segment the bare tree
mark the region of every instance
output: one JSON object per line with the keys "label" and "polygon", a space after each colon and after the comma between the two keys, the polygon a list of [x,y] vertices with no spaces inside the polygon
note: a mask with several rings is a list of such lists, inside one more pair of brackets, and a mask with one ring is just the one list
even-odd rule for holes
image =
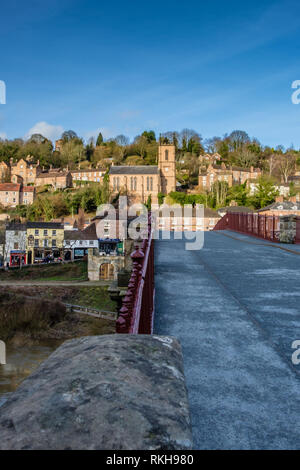
{"label": "bare tree", "polygon": [[278,166],[280,174],[284,183],[288,183],[288,177],[294,173],[296,165],[296,159],[295,154],[291,153],[285,153],[287,154],[279,155],[278,162]]}

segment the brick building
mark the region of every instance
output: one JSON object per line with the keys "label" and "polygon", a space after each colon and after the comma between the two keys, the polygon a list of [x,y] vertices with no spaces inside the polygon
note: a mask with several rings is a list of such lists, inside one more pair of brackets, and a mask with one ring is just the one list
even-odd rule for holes
{"label": "brick building", "polygon": [[90,169],[85,169],[71,170],[71,172],[72,178],[74,183],[83,181],[96,182],[102,182],[107,169],[102,168],[99,168],[95,169],[89,168]]}
{"label": "brick building", "polygon": [[224,162],[221,165],[211,164],[205,169],[201,167],[199,171],[198,183],[199,189],[203,191],[210,191],[213,184],[217,181],[223,181],[227,182],[229,187],[233,186],[235,184],[242,184],[249,180],[257,180],[261,175],[261,170],[257,168],[252,167],[248,169],[233,166],[227,167]]}
{"label": "brick building", "polygon": [[203,217],[199,215],[194,207],[190,216],[184,212],[184,208],[174,208],[173,211],[171,206],[165,213],[160,210],[155,216],[155,226],[157,230],[170,231],[182,232],[183,231],[207,231],[212,230],[220,219],[220,215],[215,211],[209,208],[204,208]]}
{"label": "brick building", "polygon": [[6,162],[2,161],[0,163],[0,182],[9,182],[10,180],[10,167]]}
{"label": "brick building", "polygon": [[17,183],[0,183],[0,203],[5,207],[14,207],[18,205],[25,204],[32,204],[35,198],[35,188],[32,186],[23,186],[23,184]]}
{"label": "brick building", "polygon": [[158,166],[143,165],[139,166],[111,166],[109,173],[110,188],[113,193],[123,192],[129,196],[133,201],[147,202],[148,197],[151,196],[152,202],[157,202],[158,193],[168,194],[172,191],[176,191],[176,174],[175,145],[161,144],[158,149]]}
{"label": "brick building", "polygon": [[38,160],[36,164],[33,161],[32,157],[29,156],[25,159],[21,159],[13,164],[13,159],[10,159],[10,163],[11,181],[15,183],[21,182],[25,185],[31,184],[35,184],[36,178],[42,171],[41,167]]}
{"label": "brick building", "polygon": [[54,169],[50,168],[50,170],[42,171],[36,178],[35,182],[35,186],[39,186],[50,185],[56,189],[62,189],[72,187],[72,176],[70,171],[66,170]]}
{"label": "brick building", "polygon": [[282,196],[278,196],[275,202],[266,207],[262,208],[257,211],[260,214],[265,215],[284,216],[293,215],[300,216],[300,202],[296,202],[296,197],[290,197],[289,201],[284,201]]}

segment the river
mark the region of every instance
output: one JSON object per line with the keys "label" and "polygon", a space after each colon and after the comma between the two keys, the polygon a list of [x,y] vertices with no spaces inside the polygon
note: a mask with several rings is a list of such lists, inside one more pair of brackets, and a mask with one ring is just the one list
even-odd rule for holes
{"label": "river", "polygon": [[6,365],[0,365],[0,407],[6,394],[12,392],[17,389],[21,382],[37,368],[41,362],[45,360],[59,345],[61,343],[56,340],[47,340],[49,341],[44,341],[37,344],[25,346],[18,346],[7,345],[6,356]]}

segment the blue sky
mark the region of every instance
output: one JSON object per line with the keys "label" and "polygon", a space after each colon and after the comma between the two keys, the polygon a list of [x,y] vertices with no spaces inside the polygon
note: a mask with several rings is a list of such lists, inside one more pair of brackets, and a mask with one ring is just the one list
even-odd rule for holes
{"label": "blue sky", "polygon": [[0,79],[5,81],[7,89],[7,104],[0,106],[0,136],[10,138],[26,136],[33,132],[40,132],[53,140],[64,130],[72,129],[86,139],[102,131],[105,137],[112,137],[121,133],[133,137],[146,129],[154,129],[157,133],[186,127],[195,129],[205,138],[229,133],[234,129],[243,129],[266,145],[300,146],[300,107],[291,103],[292,82],[300,78],[300,3],[296,0],[274,1],[262,0],[243,3],[239,1],[195,1],[177,2],[166,0],[143,2],[134,0],[107,2],[89,0],[11,1],[1,5],[0,40]]}

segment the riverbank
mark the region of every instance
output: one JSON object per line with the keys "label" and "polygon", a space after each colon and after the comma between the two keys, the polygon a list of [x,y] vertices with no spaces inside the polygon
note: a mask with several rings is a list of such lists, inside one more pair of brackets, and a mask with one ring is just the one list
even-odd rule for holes
{"label": "riverbank", "polygon": [[112,311],[116,309],[115,302],[111,301],[105,287],[83,288],[45,287],[33,287],[19,288],[0,288],[0,338],[10,344],[18,346],[30,345],[45,340],[64,340],[82,336],[112,334],[115,330],[114,321],[90,317],[79,313],[68,313],[63,303],[77,303],[81,305]]}

